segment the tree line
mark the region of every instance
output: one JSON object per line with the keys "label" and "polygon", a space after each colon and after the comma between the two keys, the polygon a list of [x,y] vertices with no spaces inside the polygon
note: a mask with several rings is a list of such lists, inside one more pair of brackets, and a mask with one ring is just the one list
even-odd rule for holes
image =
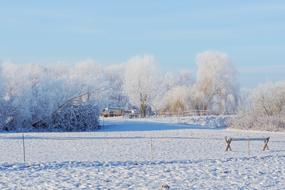
{"label": "tree line", "polygon": [[140,111],[141,117],[146,117],[150,109],[153,113],[166,112],[173,112],[178,113],[190,110],[201,111],[208,111],[205,113],[218,115],[225,114],[236,114],[236,119],[230,124],[236,127],[255,126],[256,117],[269,118],[271,124],[279,120],[278,126],[284,126],[284,107],[285,103],[284,92],[284,82],[267,84],[252,90],[246,94],[241,92],[237,72],[229,57],[223,52],[206,51],[197,55],[196,60],[197,69],[195,73],[188,70],[177,72],[163,72],[159,65],[153,56],[147,55],[133,57],[124,63],[115,65],[102,66],[93,60],[86,60],[73,65],[55,64],[44,65],[36,64],[18,64],[2,62],[0,66],[0,129],[5,130],[33,129],[68,130],[92,130],[98,127],[98,117],[102,108],[110,106],[125,108],[135,107]]}

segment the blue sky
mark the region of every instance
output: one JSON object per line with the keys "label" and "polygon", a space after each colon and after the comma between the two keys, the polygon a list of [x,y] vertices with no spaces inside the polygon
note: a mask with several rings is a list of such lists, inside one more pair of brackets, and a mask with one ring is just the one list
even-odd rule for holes
{"label": "blue sky", "polygon": [[94,59],[103,64],[112,64],[124,62],[129,58],[136,55],[149,54],[153,55],[165,70],[195,69],[195,58],[198,53],[208,50],[223,51],[229,55],[240,74],[240,80],[243,87],[252,87],[267,81],[285,80],[285,1],[267,1],[257,0],[243,1],[211,0],[194,1],[146,0],[142,1],[124,0],[112,0],[100,1],[93,0],[28,1],[12,1],[0,1],[0,60],[11,60],[18,63],[45,63],[58,61],[67,62],[73,62],[85,59]]}

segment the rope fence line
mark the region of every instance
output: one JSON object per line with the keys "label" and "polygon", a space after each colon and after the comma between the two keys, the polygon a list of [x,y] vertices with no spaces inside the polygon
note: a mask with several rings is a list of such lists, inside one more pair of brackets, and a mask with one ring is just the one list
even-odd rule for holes
{"label": "rope fence line", "polygon": [[[116,160],[124,159],[125,154],[128,154],[127,158],[133,159],[138,158],[149,159],[152,161],[158,159],[166,159],[171,158],[180,159],[183,155],[184,151],[189,151],[189,147],[185,147],[178,151],[177,148],[181,142],[185,145],[195,146],[195,142],[199,144],[197,140],[205,141],[205,138],[180,137],[179,134],[172,136],[145,136],[125,137],[121,134],[113,136],[112,133],[103,133],[99,136],[75,137],[70,136],[37,138],[37,136],[33,137],[23,133],[12,137],[16,140],[15,145],[22,141],[21,145],[22,146],[16,149],[19,151],[17,160],[23,160],[23,163],[28,163],[32,161],[42,162],[46,160],[39,160],[39,158],[48,158],[50,154],[53,156],[57,154],[59,155],[65,152],[65,148],[60,145],[60,148],[54,150],[48,146],[54,146],[57,144],[61,144],[62,139],[66,144],[71,143],[71,145],[86,139],[86,145],[89,145],[88,150],[93,151],[99,151],[97,152],[90,152],[90,155],[94,155],[94,160],[103,160],[106,158]],[[249,141],[257,141],[266,140],[263,150],[268,149],[268,142],[267,138],[248,138],[244,139],[238,138],[228,138],[226,142],[233,141],[246,141],[247,143],[243,145],[239,144],[235,145],[236,151],[234,152],[243,152],[243,155],[250,154],[249,151],[252,153],[256,153],[261,151],[259,145],[251,144],[251,150],[249,150]],[[223,138],[217,138],[216,141],[220,141],[221,147],[218,146],[216,151],[220,149],[220,155],[226,155],[223,148]],[[66,154],[71,154],[70,160],[77,157],[76,155],[72,155],[74,150],[70,151],[66,150]],[[82,154],[87,150],[80,152],[75,153],[78,154],[79,162],[82,157],[80,154]],[[29,143],[34,140],[40,140],[39,146],[36,142]],[[201,149],[207,148],[207,143],[200,147]],[[172,151],[177,151],[177,155],[173,155]],[[94,150],[89,148],[94,145]],[[66,148],[72,148],[72,146],[67,146]],[[46,151],[42,151],[47,147],[48,147]],[[29,150],[27,155],[26,148]],[[4,162],[12,162],[7,160]],[[53,141],[50,144],[49,140]],[[0,154],[0,160],[4,160],[1,158]],[[136,141],[132,141],[133,138]],[[68,160],[68,156],[65,156]],[[13,151],[12,149],[8,151]]]}

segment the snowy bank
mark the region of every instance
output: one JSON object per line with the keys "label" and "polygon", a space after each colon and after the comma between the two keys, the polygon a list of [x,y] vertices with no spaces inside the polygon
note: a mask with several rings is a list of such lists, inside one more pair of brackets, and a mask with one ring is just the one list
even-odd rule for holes
{"label": "snowy bank", "polygon": [[232,115],[218,115],[220,116],[214,115],[207,115],[205,116],[174,116],[170,117],[170,116],[166,117],[162,117],[162,116],[158,117],[140,118],[135,118],[131,119],[123,117],[105,118],[101,118],[101,122],[102,120],[109,121],[129,121],[150,122],[156,122],[160,123],[177,124],[189,125],[193,126],[194,125],[198,127],[196,128],[209,128],[213,129],[218,128],[227,128],[230,121],[234,116]]}

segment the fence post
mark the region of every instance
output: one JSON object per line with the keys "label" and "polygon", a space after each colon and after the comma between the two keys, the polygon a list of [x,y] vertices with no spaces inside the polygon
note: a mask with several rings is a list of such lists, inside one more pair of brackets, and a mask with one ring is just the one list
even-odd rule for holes
{"label": "fence post", "polygon": [[25,148],[25,140],[24,133],[22,133],[22,139],[23,153],[23,159],[25,164],[26,162],[26,158],[25,151],[26,153]]}
{"label": "fence post", "polygon": [[151,162],[153,159],[153,147],[152,136],[150,139],[150,144],[151,158]]}
{"label": "fence post", "polygon": [[248,140],[248,155],[250,158],[250,140]]}

